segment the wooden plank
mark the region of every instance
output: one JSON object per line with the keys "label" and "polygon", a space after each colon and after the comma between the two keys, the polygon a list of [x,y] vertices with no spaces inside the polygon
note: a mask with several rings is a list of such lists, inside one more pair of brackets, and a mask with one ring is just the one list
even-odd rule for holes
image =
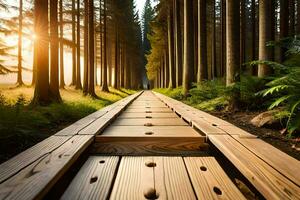
{"label": "wooden plank", "polygon": [[137,101],[137,100],[133,102],[129,105],[134,106],[147,106],[151,104],[151,105],[158,106],[166,106],[166,104],[159,100],[155,101],[151,101],[151,103],[148,101]]}
{"label": "wooden plank", "polygon": [[178,118],[178,116],[174,113],[125,113],[125,112],[121,114],[118,118],[118,119],[139,118]]}
{"label": "wooden plank", "polygon": [[123,112],[139,113],[137,112],[148,113],[171,113],[172,111],[171,109],[167,108],[142,108],[138,109],[127,109]]}
{"label": "wooden plank", "polygon": [[197,137],[202,136],[196,131],[188,126],[179,126],[175,128],[172,126],[154,126],[150,127],[140,126],[111,126],[104,130],[104,132],[100,135],[109,136],[120,136],[118,137],[127,136],[145,136],[150,135],[155,136],[176,137],[174,136],[193,137],[191,136]]}
{"label": "wooden plank", "polygon": [[151,108],[169,108],[165,105],[155,105],[151,103],[150,104],[146,105],[148,104],[142,105],[131,105],[126,108],[128,109],[136,109]]}
{"label": "wooden plank", "polygon": [[57,149],[45,155],[41,158],[27,167],[11,178],[0,185],[0,199],[20,199],[24,200],[31,199],[42,199],[45,195],[59,179],[72,165],[78,158],[86,148],[90,145],[93,140],[93,136],[84,135],[86,136],[74,136],[61,146]]}
{"label": "wooden plank", "polygon": [[232,200],[245,199],[245,198],[232,182],[217,162],[214,157],[185,157],[184,160],[190,177],[195,191],[198,198],[199,199],[211,200],[216,199],[230,199]]}
{"label": "wooden plank", "polygon": [[266,199],[300,199],[300,191],[299,186],[296,185],[268,164],[262,160],[230,136],[216,135],[210,135],[209,140],[230,160],[233,164],[254,186]]}
{"label": "wooden plank", "polygon": [[117,169],[119,157],[109,156],[110,157],[95,156],[91,156],[85,163],[80,170],[67,189],[63,195],[61,199],[64,200],[79,200],[108,199],[110,190],[112,186],[113,179]]}
{"label": "wooden plank", "polygon": [[189,155],[191,154],[196,155],[204,153],[200,151],[206,151],[208,147],[204,137],[150,137],[117,137],[101,136],[97,136],[92,152],[105,155]]}
{"label": "wooden plank", "polygon": [[155,183],[155,189],[159,195],[159,199],[165,199],[188,200],[197,199],[195,195],[186,170],[182,157],[154,157],[153,160],[157,167],[154,167]]}
{"label": "wooden plank", "polygon": [[230,135],[237,136],[238,134],[238,137],[243,138],[257,138],[257,136],[251,134],[246,131],[235,126],[225,126],[219,125],[221,126],[216,126],[220,129],[224,131],[228,134]]}
{"label": "wooden plank", "polygon": [[179,118],[164,118],[160,119],[152,118],[148,119],[146,118],[142,119],[136,118],[138,119],[118,119],[114,121],[113,126],[188,126],[188,124],[186,122]]}
{"label": "wooden plank", "polygon": [[113,188],[110,198],[112,200],[128,199],[132,200],[136,200],[145,199],[144,193],[146,193],[154,189],[154,177],[153,168],[145,165],[146,162],[152,162],[152,158],[148,157],[122,157],[120,165],[117,175]]}
{"label": "wooden plank", "polygon": [[196,121],[192,121],[192,126],[200,131],[207,136],[210,135],[226,135],[228,134],[224,131],[203,120],[200,119]]}
{"label": "wooden plank", "polygon": [[241,138],[237,136],[234,136],[235,139],[252,152],[257,156],[267,163],[282,174],[292,181],[300,187],[300,162],[281,151],[269,144],[260,139],[251,139]]}
{"label": "wooden plank", "polygon": [[5,162],[0,165],[0,183],[2,183],[9,178],[16,174],[21,170],[29,165],[33,163],[42,157],[48,154],[60,146],[64,143],[69,139],[72,137],[70,136],[51,136],[43,141],[28,149],[17,155],[11,159]]}
{"label": "wooden plank", "polygon": [[114,119],[112,118],[99,118],[96,120],[88,126],[81,130],[78,134],[81,135],[96,135],[103,131]]}

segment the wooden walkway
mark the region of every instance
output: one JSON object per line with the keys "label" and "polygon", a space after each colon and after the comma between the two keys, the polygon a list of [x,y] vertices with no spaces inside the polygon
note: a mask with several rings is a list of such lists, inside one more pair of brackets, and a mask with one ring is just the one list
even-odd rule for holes
{"label": "wooden walkway", "polygon": [[[300,162],[292,158],[252,135],[227,122],[160,94],[146,91],[128,97],[84,118],[8,161],[0,165],[0,199],[44,199],[115,199],[119,200],[148,199],[247,199],[235,183],[229,171],[237,171],[240,175],[261,198],[272,199],[300,199]],[[231,165],[220,162],[223,158]]]}

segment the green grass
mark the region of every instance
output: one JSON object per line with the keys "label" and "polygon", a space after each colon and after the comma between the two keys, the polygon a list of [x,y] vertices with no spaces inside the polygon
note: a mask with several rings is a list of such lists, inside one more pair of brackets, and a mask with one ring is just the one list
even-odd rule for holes
{"label": "green grass", "polygon": [[132,90],[117,90],[110,88],[111,93],[102,92],[98,89],[96,89],[96,94],[98,95],[99,99],[92,98],[88,96],[83,96],[81,92],[68,87],[66,90],[61,90],[61,95],[64,102],[60,104],[54,103],[47,106],[38,106],[32,107],[30,104],[34,91],[32,87],[11,88],[11,86],[2,85],[0,88],[0,149],[0,162],[5,160],[53,134],[80,119],[90,114],[135,92]]}

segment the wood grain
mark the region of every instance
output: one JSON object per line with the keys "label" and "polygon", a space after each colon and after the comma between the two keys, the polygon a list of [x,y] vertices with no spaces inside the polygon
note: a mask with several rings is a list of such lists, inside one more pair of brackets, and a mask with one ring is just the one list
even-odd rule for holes
{"label": "wood grain", "polygon": [[266,199],[300,199],[300,188],[268,164],[262,160],[246,148],[233,138],[231,136],[209,135],[209,140],[230,160],[233,164],[254,186]]}
{"label": "wood grain", "polygon": [[183,161],[182,157],[153,157],[154,163],[156,163],[156,167],[154,168],[155,182],[155,188],[159,196],[159,199],[190,200],[197,199],[195,195],[187,172]]}
{"label": "wood grain", "polygon": [[[227,199],[234,200],[245,199],[245,198],[228,177],[215,159],[214,157],[185,157],[184,160],[190,177],[195,191],[197,195],[198,199],[212,200],[217,199]],[[222,192],[220,193],[215,193],[216,188]]]}
{"label": "wood grain", "polygon": [[175,128],[172,126],[154,126],[150,127],[142,126],[110,126],[100,135],[109,136],[120,136],[118,137],[127,136],[146,136],[150,133],[154,136],[177,137],[175,136],[179,136],[186,137],[194,136],[198,137],[201,136],[197,131],[188,126],[178,126]]}
{"label": "wood grain", "polygon": [[241,138],[257,138],[257,136],[253,135],[246,131],[237,127],[232,125],[228,126],[227,124],[227,126],[223,125],[218,125],[220,126],[216,126],[220,129],[226,132],[227,134],[235,136],[237,135]]}
{"label": "wood grain", "polygon": [[200,120],[194,121],[192,121],[192,126],[198,130],[200,131],[207,136],[210,135],[226,135],[228,134],[224,131],[216,127],[209,123],[204,120],[198,119]]}
{"label": "wood grain", "polygon": [[29,165],[33,163],[42,157],[48,154],[54,150],[59,147],[64,143],[72,137],[70,136],[52,136],[48,138],[32,147],[21,153],[9,160],[5,162],[0,165],[0,183],[2,183],[7,179],[12,176],[16,174],[21,170]]}
{"label": "wood grain", "polygon": [[188,126],[188,124],[186,122],[179,118],[170,118],[154,119],[156,118],[146,119],[148,118],[141,119],[137,118],[139,119],[119,119],[115,120],[112,124],[112,126],[149,126],[174,126],[173,129],[176,129],[175,125],[176,126]]}
{"label": "wood grain", "polygon": [[42,199],[45,195],[59,179],[71,166],[78,158],[85,149],[90,145],[93,140],[93,136],[84,135],[86,136],[74,136],[69,140],[57,149],[50,153],[45,155],[41,158],[27,167],[11,178],[0,185],[0,199],[12,199],[14,200],[19,199],[23,200],[36,199]]}
{"label": "wood grain", "polygon": [[250,139],[242,138],[235,136],[234,137],[234,138],[253,153],[257,156],[263,160],[275,169],[288,178],[300,187],[300,162],[281,151],[269,144],[260,139]]}
{"label": "wood grain", "polygon": [[80,170],[67,189],[63,195],[61,199],[64,200],[83,200],[104,199],[108,199],[109,192],[113,182],[115,172],[116,174],[119,157],[111,157],[91,156],[85,163]]}
{"label": "wood grain", "polygon": [[133,119],[140,118],[178,118],[178,116],[174,113],[123,113],[117,118],[120,119],[128,119],[133,118],[131,119],[135,118]]}
{"label": "wood grain", "polygon": [[156,113],[154,112],[159,113],[168,113],[172,112],[172,110],[168,108],[140,108],[138,109],[127,109],[123,112],[129,112],[134,113],[143,112],[141,113],[149,112]]}
{"label": "wood grain", "polygon": [[106,155],[110,154],[111,155],[173,155],[202,154],[205,149],[206,151],[208,146],[205,142],[205,138],[201,137],[107,137],[97,136],[95,144],[93,146],[93,153],[98,153]]}
{"label": "wood grain", "polygon": [[122,199],[135,200],[145,199],[144,192],[149,189],[154,188],[154,175],[153,168],[145,166],[145,163],[154,160],[150,157],[122,157],[120,165],[110,198],[112,200],[118,200]]}

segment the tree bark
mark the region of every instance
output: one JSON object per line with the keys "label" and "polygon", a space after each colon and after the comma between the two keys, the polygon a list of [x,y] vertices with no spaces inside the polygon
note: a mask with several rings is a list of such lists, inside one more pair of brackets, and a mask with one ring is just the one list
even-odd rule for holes
{"label": "tree bark", "polygon": [[200,82],[208,79],[207,58],[207,35],[206,16],[206,0],[198,0],[198,67],[197,78],[197,82]]}
{"label": "tree bark", "polygon": [[180,0],[174,0],[174,19],[175,45],[175,58],[176,76],[176,87],[178,87],[182,85],[182,44],[181,27],[180,12],[181,14],[180,4]]}
{"label": "tree bark", "polygon": [[94,5],[93,0],[89,0],[89,20],[88,25],[89,37],[88,35],[89,41],[89,52],[88,56],[89,60],[88,81],[88,94],[94,97],[96,96],[95,92],[94,71],[95,68],[94,45],[95,40],[94,35]]}
{"label": "tree bark", "polygon": [[190,0],[184,0],[184,50],[183,79],[183,92],[184,96],[187,96],[189,92],[190,87],[191,88],[194,75],[194,37],[193,32],[194,34],[193,25],[193,2]]}
{"label": "tree bark", "polygon": [[37,39],[37,46],[36,44],[37,52],[37,73],[33,103],[36,104],[47,104],[50,102],[49,95],[49,51],[48,18],[48,0],[35,0],[35,8],[36,26],[35,24],[36,29],[36,33],[38,33]]}
{"label": "tree bark", "polygon": [[229,86],[239,81],[240,69],[240,32],[240,26],[239,28],[240,20],[240,9],[239,0],[228,0],[226,1],[227,9],[226,15],[227,21],[226,26],[227,40],[226,44],[227,54],[227,70],[226,85]]}
{"label": "tree bark", "polygon": [[172,7],[173,6],[169,5],[170,9],[169,7],[168,20],[168,45],[169,63],[169,86],[167,87],[171,88],[175,88],[176,86],[176,75],[174,64],[174,38],[173,21],[173,14]]}
{"label": "tree bark", "polygon": [[76,40],[75,23],[76,25],[75,16],[75,11],[76,13],[75,6],[75,0],[72,0],[72,15],[71,13],[72,17],[72,80],[71,85],[74,86],[76,85]]}
{"label": "tree bark", "polygon": [[225,75],[226,71],[226,0],[221,0],[221,42],[220,46],[221,45],[220,49],[221,53],[220,57],[221,67],[221,76],[223,77]]}
{"label": "tree bark", "polygon": [[77,0],[77,58],[76,81],[76,89],[82,89],[81,78],[81,45],[80,30],[80,14],[81,16],[80,9],[80,0]]}
{"label": "tree bark", "polygon": [[59,58],[58,60],[59,55],[59,51],[58,32],[58,11],[57,13],[58,5],[58,1],[56,0],[51,0],[50,3],[50,39],[51,37],[50,44],[50,89],[51,97],[52,101],[59,102],[61,101],[61,98],[59,90],[59,72],[58,74],[59,68]]}
{"label": "tree bark", "polygon": [[89,18],[89,0],[84,0],[84,7],[85,11],[84,16],[84,72],[83,89],[83,93],[86,94],[88,93],[88,83],[89,65],[89,45],[88,41],[89,39],[89,24],[88,26]]}
{"label": "tree bark", "polygon": [[[288,0],[280,0],[280,39],[282,39],[288,37],[289,31],[289,5]],[[286,48],[282,47],[280,53],[280,61],[283,62],[285,58],[285,56]]]}
{"label": "tree bark", "polygon": [[295,35],[295,11],[296,13],[295,6],[295,0],[289,0],[289,8],[290,18],[289,22],[290,20],[289,29],[289,34],[291,37]]}
{"label": "tree bark", "polygon": [[18,40],[18,65],[17,82],[18,86],[22,86],[24,84],[22,78],[22,47],[23,25],[23,0],[19,0],[19,23]]}
{"label": "tree bark", "polygon": [[[256,0],[251,0],[251,27],[252,31],[251,36],[251,60],[253,61],[257,59],[256,56]],[[251,73],[253,76],[257,76],[258,71],[257,66],[252,66],[251,69]]]}
{"label": "tree bark", "polygon": [[102,91],[107,92],[109,92],[107,80],[107,70],[108,72],[107,63],[107,3],[106,5],[107,1],[108,0],[104,0],[104,13],[103,11],[104,19],[104,25],[103,29],[104,34],[103,39],[104,46],[103,53],[103,60],[104,58],[103,65],[103,80]]}
{"label": "tree bark", "polygon": [[64,75],[64,46],[63,42],[64,34],[64,29],[63,12],[63,0],[60,0],[59,3],[60,4],[59,9],[60,27],[60,87],[62,90],[65,86]]}
{"label": "tree bark", "polygon": [[296,30],[296,34],[299,35],[300,33],[300,0],[297,0],[297,19]]}
{"label": "tree bark", "polygon": [[[267,44],[271,39],[272,38],[271,33],[272,26],[270,22],[272,11],[271,13],[272,5],[272,1],[270,0],[260,0],[259,3],[259,60],[266,61],[270,60],[270,53],[271,55],[270,49],[266,46]],[[272,72],[269,66],[263,64],[259,64],[258,69],[258,75],[259,77],[263,77],[268,75]]]}
{"label": "tree bark", "polygon": [[[240,61],[241,67],[245,63],[246,59],[245,51],[246,37],[246,19],[245,4],[245,0],[240,0]],[[244,70],[244,67],[242,67],[241,68]]]}

